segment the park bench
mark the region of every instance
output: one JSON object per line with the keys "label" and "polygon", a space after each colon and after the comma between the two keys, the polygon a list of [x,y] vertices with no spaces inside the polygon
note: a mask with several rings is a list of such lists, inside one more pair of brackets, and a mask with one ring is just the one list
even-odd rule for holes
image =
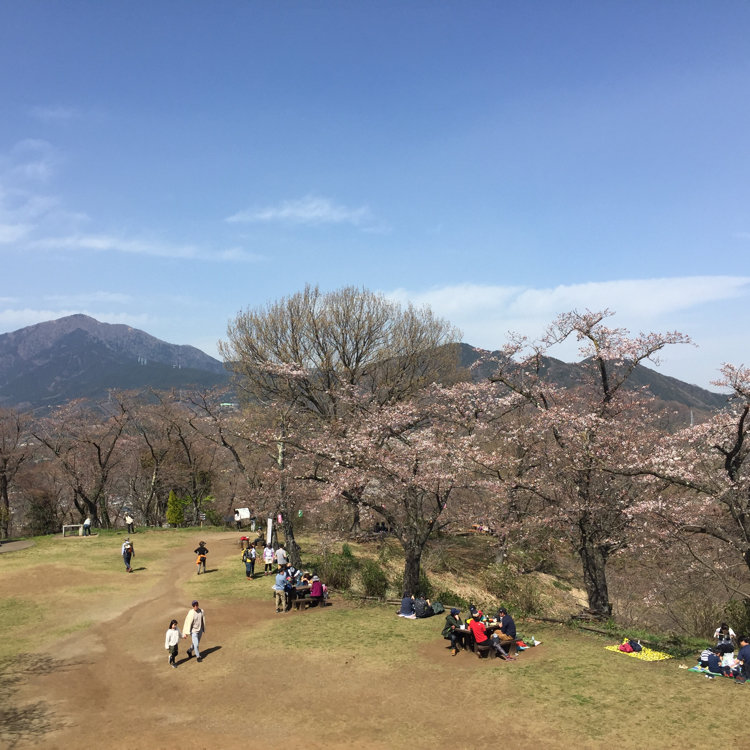
{"label": "park bench", "polygon": [[309,596],[309,591],[304,590],[296,592],[296,596],[292,603],[295,609],[298,610],[306,609],[318,606],[324,607],[328,604],[328,599],[311,599]]}
{"label": "park bench", "polygon": [[62,526],[62,533],[63,537],[65,537],[67,529],[77,529],[77,536],[83,536],[83,524],[69,524]]}

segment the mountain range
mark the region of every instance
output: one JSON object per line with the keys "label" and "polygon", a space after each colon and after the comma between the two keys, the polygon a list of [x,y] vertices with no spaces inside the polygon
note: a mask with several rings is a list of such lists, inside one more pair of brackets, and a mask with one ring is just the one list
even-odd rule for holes
{"label": "mountain range", "polygon": [[[194,347],[170,344],[127,325],[102,323],[86,315],[76,314],[0,335],[0,407],[39,411],[79,398],[96,400],[106,397],[110,390],[168,390],[178,388],[208,388],[229,383],[230,377],[223,363]],[[634,386],[647,386],[655,397],[684,413],[694,409],[701,413],[714,411],[727,404],[725,396],[639,366],[630,378]],[[486,352],[461,343],[460,355],[462,367],[470,367],[473,379],[485,378],[492,373],[494,352]],[[573,388],[581,382],[582,365],[549,358],[545,361],[546,377],[560,385]]]}
{"label": "mountain range", "polygon": [[0,336],[0,406],[34,410],[58,405],[77,398],[96,399],[105,397],[110,389],[123,390],[190,388],[207,388],[228,383],[230,378],[222,363],[194,347],[169,344],[142,331],[126,325],[102,323],[86,315],[77,314],[23,328]]}

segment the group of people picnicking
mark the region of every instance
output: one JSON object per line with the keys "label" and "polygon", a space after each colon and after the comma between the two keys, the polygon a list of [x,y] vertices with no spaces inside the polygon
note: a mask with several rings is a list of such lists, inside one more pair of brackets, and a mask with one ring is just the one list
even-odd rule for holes
{"label": "group of people picnicking", "polygon": [[[492,649],[501,660],[515,661],[518,648],[517,632],[515,623],[512,617],[504,607],[499,608],[494,617],[490,617],[470,604],[470,617],[464,622],[460,616],[461,612],[459,608],[453,607],[446,616],[442,634],[443,638],[450,641],[452,656],[457,655],[461,650],[483,651]],[[432,616],[445,611],[441,603],[431,603],[429,599],[404,592],[398,616],[408,619],[419,619]]]}
{"label": "group of people picnicking", "polygon": [[[738,635],[731,629],[727,623],[721,623],[714,634],[715,645],[702,651],[698,659],[699,667],[706,671],[706,678],[713,679],[718,676],[730,677],[741,683],[746,682],[750,677],[750,637],[745,635]],[[736,647],[738,649],[736,658],[735,653]]]}

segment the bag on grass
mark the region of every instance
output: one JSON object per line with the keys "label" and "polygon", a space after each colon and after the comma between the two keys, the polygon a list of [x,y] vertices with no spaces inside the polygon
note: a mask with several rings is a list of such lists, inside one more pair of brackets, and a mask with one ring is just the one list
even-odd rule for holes
{"label": "bag on grass", "polygon": [[640,652],[642,651],[642,647],[640,643],[636,640],[632,639],[628,639],[628,643],[631,647],[633,652]]}
{"label": "bag on grass", "polygon": [[632,653],[634,649],[633,648],[629,643],[624,643],[619,645],[618,650],[622,652],[628,653]]}
{"label": "bag on grass", "polygon": [[432,604],[433,613],[436,614],[440,614],[444,612],[445,610],[444,606],[439,602],[436,602]]}

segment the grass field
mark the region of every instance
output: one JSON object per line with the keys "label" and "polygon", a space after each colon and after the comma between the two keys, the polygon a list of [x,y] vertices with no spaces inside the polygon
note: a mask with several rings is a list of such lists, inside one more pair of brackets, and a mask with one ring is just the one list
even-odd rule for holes
{"label": "grass field", "polygon": [[[692,658],[646,663],[603,649],[614,640],[555,625],[518,621],[519,632],[543,641],[513,663],[479,659],[466,652],[452,658],[441,633],[443,617],[411,622],[395,616],[393,605],[356,603],[336,594],[329,608],[275,615],[268,578],[246,581],[234,532],[190,530],[147,531],[135,535],[134,574],[126,574],[119,552],[123,534],[103,533],[89,539],[44,537],[25,550],[0,554],[0,704],[0,744],[11,747],[103,747],[126,741],[129,748],[238,748],[257,743],[303,744],[308,747],[417,748],[448,744],[458,748],[500,742],[510,748],[661,748],[750,747],[750,738],[740,731],[750,697],[750,687],[719,679],[710,681],[678,667],[695,663]],[[171,616],[182,622],[192,598],[199,599],[207,617],[203,664],[183,660],[176,671],[167,668],[163,637]],[[196,577],[193,551],[200,537],[209,543],[208,575]],[[316,554],[315,539],[305,537],[303,551]]]}

